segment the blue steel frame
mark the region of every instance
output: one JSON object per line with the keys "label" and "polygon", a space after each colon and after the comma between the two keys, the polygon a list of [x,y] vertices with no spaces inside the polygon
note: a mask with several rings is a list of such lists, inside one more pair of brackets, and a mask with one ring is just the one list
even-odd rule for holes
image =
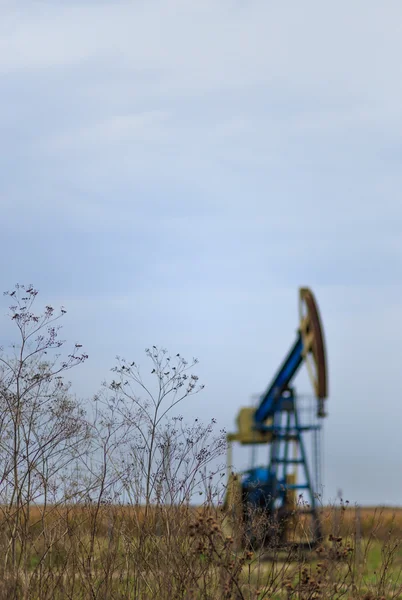
{"label": "blue steel frame", "polygon": [[262,425],[265,420],[276,412],[278,408],[277,404],[285,390],[289,387],[290,383],[296,374],[303,361],[303,341],[300,333],[299,333],[296,341],[280,368],[273,381],[265,393],[261,398],[259,406],[256,411],[254,419],[257,428]]}
{"label": "blue steel frame", "polygon": [[[299,331],[296,341],[281,366],[268,389],[262,396],[254,417],[254,427],[261,431],[269,431],[273,434],[270,446],[269,463],[267,467],[254,467],[245,472],[242,484],[244,504],[264,509],[274,518],[286,509],[288,492],[294,490],[300,490],[303,497],[303,503],[306,502],[303,492],[307,493],[308,503],[305,507],[305,512],[309,512],[313,519],[313,543],[321,539],[321,531],[316,504],[316,494],[318,490],[314,490],[308,464],[308,459],[302,433],[309,431],[319,430],[321,425],[311,424],[300,424],[297,400],[290,385],[303,361],[303,340]],[[287,479],[289,468],[294,466],[302,473],[303,479],[302,483],[290,484]],[[296,443],[297,457],[289,457],[290,442]],[[268,426],[265,423],[268,418],[272,418],[272,424]]]}

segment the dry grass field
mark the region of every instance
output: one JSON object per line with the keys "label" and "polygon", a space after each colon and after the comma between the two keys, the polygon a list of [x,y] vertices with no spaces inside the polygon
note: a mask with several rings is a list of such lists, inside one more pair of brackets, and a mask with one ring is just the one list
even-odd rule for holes
{"label": "dry grass field", "polygon": [[[296,599],[300,600],[353,598],[366,600],[402,598],[402,509],[383,508],[325,507],[320,510],[325,538],[320,546],[310,551],[299,551],[291,547],[280,551],[272,545],[244,549],[235,544],[241,525],[232,523],[224,511],[211,505],[199,507],[183,506],[131,507],[106,505],[32,507],[25,539],[21,539],[16,550],[20,557],[18,572],[7,572],[6,558],[10,551],[8,531],[12,521],[6,509],[0,522],[0,564],[4,565],[0,587],[0,598],[24,598],[38,600],[50,598],[111,599],[222,599]],[[293,519],[294,532],[302,538],[307,526],[304,517]]]}

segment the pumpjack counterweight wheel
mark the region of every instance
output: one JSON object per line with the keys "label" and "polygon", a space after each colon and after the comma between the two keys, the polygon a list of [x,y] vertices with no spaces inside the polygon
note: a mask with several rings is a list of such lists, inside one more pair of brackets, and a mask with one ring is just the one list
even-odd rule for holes
{"label": "pumpjack counterweight wheel", "polygon": [[309,288],[301,288],[299,294],[300,331],[303,341],[303,349],[304,357],[309,375],[319,403],[318,412],[318,416],[325,417],[324,400],[328,394],[328,387],[327,368],[325,346],[323,331],[318,307],[313,294]]}

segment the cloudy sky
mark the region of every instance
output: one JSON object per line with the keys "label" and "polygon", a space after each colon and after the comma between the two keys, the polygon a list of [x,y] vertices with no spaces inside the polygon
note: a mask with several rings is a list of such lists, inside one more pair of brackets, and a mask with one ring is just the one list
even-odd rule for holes
{"label": "cloudy sky", "polygon": [[[325,424],[325,497],[332,500],[340,488],[350,502],[402,504],[402,383],[402,141],[402,3],[398,0],[272,2],[268,0],[112,0],[1,0],[0,5],[0,172],[2,289],[20,281],[39,287],[43,301],[67,306],[64,336],[84,343],[91,360],[74,377],[77,394],[87,397],[94,393],[119,354],[141,362],[145,346],[156,344],[200,360],[199,373],[207,389],[182,409],[186,416],[216,417],[220,426],[232,430],[237,409],[265,388],[293,342],[298,323],[297,296],[299,285],[312,287],[320,306],[327,342],[330,384],[329,416]],[[301,374],[297,390],[310,393],[309,379]]]}

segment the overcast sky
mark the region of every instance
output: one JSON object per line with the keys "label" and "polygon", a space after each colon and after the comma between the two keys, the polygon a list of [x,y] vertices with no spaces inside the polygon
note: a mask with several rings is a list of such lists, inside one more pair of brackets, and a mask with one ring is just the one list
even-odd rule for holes
{"label": "overcast sky", "polygon": [[[143,349],[152,343],[200,360],[199,373],[207,389],[182,409],[187,417],[217,418],[219,425],[232,431],[237,410],[265,388],[292,344],[298,324],[297,297],[299,285],[311,287],[319,303],[327,342],[330,388],[325,434],[325,498],[334,499],[339,488],[350,502],[402,504],[402,193],[402,3],[398,0],[272,2],[268,0],[133,0],[129,2],[92,0],[3,0],[0,4],[0,162],[2,289],[7,289],[17,282],[33,283],[40,290],[43,303],[63,304],[68,309],[64,337],[83,343],[91,359],[74,375],[76,392],[86,398],[96,391],[118,354],[143,363]],[[310,393],[309,380],[301,374],[297,390]]]}

